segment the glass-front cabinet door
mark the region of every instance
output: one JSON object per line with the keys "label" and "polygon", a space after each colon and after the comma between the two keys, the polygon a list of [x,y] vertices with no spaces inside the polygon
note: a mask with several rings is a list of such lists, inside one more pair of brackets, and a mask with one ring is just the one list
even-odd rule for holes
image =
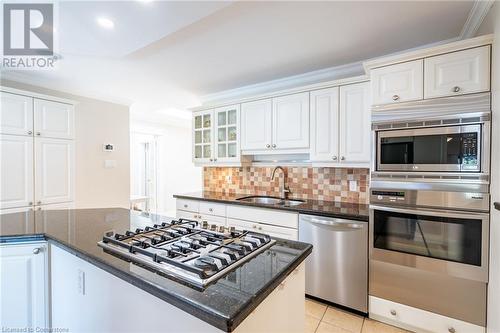
{"label": "glass-front cabinet door", "polygon": [[213,162],[214,158],[213,145],[213,117],[214,113],[213,110],[208,110],[194,113],[193,118],[193,161],[205,163],[206,162]]}
{"label": "glass-front cabinet door", "polygon": [[234,105],[214,109],[215,133],[215,162],[238,162],[240,159],[240,132],[239,128],[240,110],[240,105]]}

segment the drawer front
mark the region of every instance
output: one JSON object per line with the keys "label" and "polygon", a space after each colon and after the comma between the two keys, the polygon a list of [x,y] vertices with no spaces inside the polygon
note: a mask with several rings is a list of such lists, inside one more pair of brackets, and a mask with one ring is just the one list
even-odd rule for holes
{"label": "drawer front", "polygon": [[291,240],[298,240],[298,231],[295,229],[268,225],[250,221],[246,221],[230,218],[227,219],[227,224],[229,227],[234,226],[238,230],[247,230],[254,231],[260,233],[266,234],[272,237],[281,238]]}
{"label": "drawer front", "polygon": [[369,314],[370,318],[377,320],[399,327],[417,332],[454,333],[483,333],[487,330],[483,327],[430,312],[387,300],[372,296],[369,296]]}
{"label": "drawer front", "polygon": [[276,210],[255,208],[238,206],[234,205],[227,205],[227,217],[242,220],[250,221],[289,228],[298,229],[298,214],[296,213],[285,212]]}
{"label": "drawer front", "polygon": [[226,219],[225,217],[209,215],[199,214],[199,220],[203,222],[204,221],[206,221],[209,225],[214,224],[218,226],[226,226]]}
{"label": "drawer front", "polygon": [[424,59],[425,81],[424,87],[425,91],[425,98],[443,97],[488,91],[490,90],[490,45],[480,47],[441,55]]}
{"label": "drawer front", "polygon": [[199,210],[200,214],[211,215],[221,216],[225,217],[226,215],[226,206],[227,205],[210,202],[200,202],[199,205]]}
{"label": "drawer front", "polygon": [[179,218],[183,218],[191,220],[200,221],[201,217],[197,212],[191,212],[179,210],[177,210],[176,213],[176,217]]}
{"label": "drawer front", "polygon": [[372,98],[372,104],[376,105],[383,104],[389,104],[423,99],[423,59],[412,61],[374,69],[371,72]]}
{"label": "drawer front", "polygon": [[176,204],[176,206],[177,210],[181,210],[186,211],[199,213],[199,201],[182,199],[177,199]]}

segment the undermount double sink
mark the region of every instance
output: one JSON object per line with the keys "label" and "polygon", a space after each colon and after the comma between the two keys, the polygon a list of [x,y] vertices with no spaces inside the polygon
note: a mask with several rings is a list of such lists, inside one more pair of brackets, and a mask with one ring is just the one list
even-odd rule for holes
{"label": "undermount double sink", "polygon": [[258,196],[252,195],[254,196],[248,196],[235,199],[242,202],[245,202],[266,205],[273,205],[286,206],[284,207],[291,206],[296,206],[304,203],[305,201],[304,200],[294,199],[285,199],[277,197],[267,196]]}

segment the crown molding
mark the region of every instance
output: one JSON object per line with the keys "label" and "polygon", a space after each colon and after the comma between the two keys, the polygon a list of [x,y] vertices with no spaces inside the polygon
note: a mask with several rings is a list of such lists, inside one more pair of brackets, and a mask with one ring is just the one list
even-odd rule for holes
{"label": "crown molding", "polygon": [[494,0],[476,0],[472,8],[469,13],[468,17],[464,25],[460,34],[460,39],[465,39],[475,37],[476,33],[488,12],[494,3]]}
{"label": "crown molding", "polygon": [[363,71],[362,62],[356,62],[354,63],[322,69],[301,74],[245,86],[202,96],[199,98],[203,105],[212,104],[218,104],[233,100],[241,99],[246,97],[258,95],[292,88],[326,81],[330,81],[353,76],[362,75]]}

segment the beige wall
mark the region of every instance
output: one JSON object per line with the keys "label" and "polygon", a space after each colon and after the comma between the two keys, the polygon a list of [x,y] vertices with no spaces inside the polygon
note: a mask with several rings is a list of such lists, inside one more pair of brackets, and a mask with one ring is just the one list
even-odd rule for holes
{"label": "beige wall", "polygon": [[[6,80],[2,80],[0,85],[70,99],[79,102],[75,107],[76,156],[75,171],[76,175],[75,194],[75,203],[77,208],[129,207],[130,179],[129,166],[130,162],[129,143],[129,107],[121,105],[83,97],[60,92],[16,82]],[[115,151],[111,153],[103,151],[102,147],[103,143],[114,143]],[[104,168],[104,159],[116,160],[116,168],[108,169]]]}
{"label": "beige wall", "polygon": [[[496,2],[490,10],[478,32],[479,35],[487,33],[495,33],[492,54],[492,162],[491,189],[492,203],[496,201],[500,203],[500,2]],[[490,231],[490,270],[488,290],[488,309],[487,324],[489,333],[500,333],[500,212],[495,210],[492,206],[491,212]]]}

